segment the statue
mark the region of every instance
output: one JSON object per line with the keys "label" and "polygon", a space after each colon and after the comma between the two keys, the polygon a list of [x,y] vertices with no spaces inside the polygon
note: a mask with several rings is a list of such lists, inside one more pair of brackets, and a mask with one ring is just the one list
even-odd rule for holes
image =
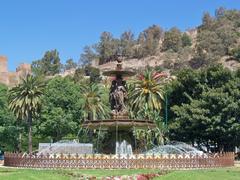
{"label": "statue", "polygon": [[113,80],[112,83],[110,90],[110,101],[111,107],[113,114],[117,115],[121,115],[128,111],[127,110],[125,103],[127,98],[127,94],[126,81],[123,80],[121,75],[117,75],[116,78],[116,80]]}

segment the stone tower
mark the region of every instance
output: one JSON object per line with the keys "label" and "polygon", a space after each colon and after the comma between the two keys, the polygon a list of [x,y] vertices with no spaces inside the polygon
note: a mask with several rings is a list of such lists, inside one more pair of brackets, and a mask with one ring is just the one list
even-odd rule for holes
{"label": "stone tower", "polygon": [[7,85],[9,84],[8,79],[8,71],[7,62],[7,58],[4,56],[0,56],[0,83]]}
{"label": "stone tower", "polygon": [[15,72],[9,72],[8,69],[8,61],[6,57],[4,56],[0,56],[0,83],[4,84],[11,87],[12,86],[14,86],[20,83],[22,78],[26,78],[24,77],[28,74],[31,74],[31,64],[25,64],[27,63],[20,64],[17,68]]}

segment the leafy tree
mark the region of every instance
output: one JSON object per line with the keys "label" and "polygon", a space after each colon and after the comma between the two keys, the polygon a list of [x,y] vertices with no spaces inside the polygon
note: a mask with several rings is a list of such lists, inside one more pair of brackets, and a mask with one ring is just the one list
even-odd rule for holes
{"label": "leafy tree", "polygon": [[82,67],[80,67],[76,69],[73,77],[74,82],[80,82],[84,79],[85,73],[85,69]]}
{"label": "leafy tree", "polygon": [[157,25],[153,25],[151,26],[145,30],[143,31],[145,39],[145,44],[144,48],[145,48],[147,56],[148,55],[155,55],[156,52],[159,45],[160,38],[161,38],[163,34],[163,30],[158,26]]}
{"label": "leafy tree", "polygon": [[145,56],[145,52],[144,45],[145,41],[144,34],[141,32],[138,37],[137,42],[137,44],[135,48],[134,49],[134,57],[139,58],[141,58]]}
{"label": "leafy tree", "polygon": [[48,137],[52,138],[55,142],[62,139],[62,138],[72,134],[76,136],[78,128],[80,124],[83,114],[80,103],[81,100],[80,95],[80,84],[74,82],[71,78],[67,77],[64,78],[60,77],[56,77],[48,81],[46,88],[45,93],[43,97],[43,101],[42,108],[37,126],[37,131],[40,136],[44,137]]}
{"label": "leafy tree", "polygon": [[189,35],[186,34],[188,33],[183,33],[182,37],[181,38],[183,48],[184,47],[193,45],[192,44],[191,39]]}
{"label": "leafy tree", "polygon": [[212,28],[213,22],[214,21],[210,14],[207,12],[205,13],[204,14],[202,20],[202,24],[201,28],[210,29]]}
{"label": "leafy tree", "polygon": [[160,27],[156,25],[152,25],[141,33],[140,34],[138,38],[138,42],[140,47],[139,48],[137,52],[137,56],[139,57],[144,56],[155,55],[157,51],[159,44],[160,39],[163,35],[163,31]]}
{"label": "leafy tree", "polygon": [[42,122],[38,128],[40,133],[45,136],[50,136],[53,140],[53,142],[56,142],[60,140],[67,135],[68,135],[71,133],[76,133],[76,130],[79,124],[78,123],[73,121],[73,115],[70,113],[65,113],[64,109],[63,109],[59,107],[50,106],[49,108],[45,108],[43,109],[41,118]]}
{"label": "leafy tree", "polygon": [[173,29],[172,27],[169,31],[165,32],[164,38],[163,42],[162,47],[164,51],[169,50],[173,50],[175,52],[179,51],[182,46],[182,38],[181,31],[175,27]]}
{"label": "leafy tree", "polygon": [[239,145],[238,140],[240,138],[239,129],[240,128],[238,110],[240,104],[238,103],[240,95],[239,86],[239,77],[234,73],[218,65],[219,66],[212,66],[199,71],[187,70],[182,71],[178,74],[178,78],[171,86],[172,90],[170,91],[169,102],[171,109],[169,114],[170,122],[170,136],[174,139],[187,142],[196,143],[199,145],[205,145],[209,149],[221,151],[228,151],[233,150],[233,147]]}
{"label": "leafy tree", "polygon": [[85,74],[86,76],[90,76],[90,82],[93,83],[99,83],[101,81],[100,70],[97,68],[90,66],[86,66],[85,69]]}
{"label": "leafy tree", "polygon": [[99,54],[97,54],[96,49],[97,49],[96,45],[92,45],[94,46],[85,46],[83,50],[83,52],[80,57],[80,63],[84,66],[90,65],[93,61],[99,59]]}
{"label": "leafy tree", "polygon": [[208,61],[205,61],[207,65],[216,62],[216,60],[225,54],[225,48],[221,40],[216,33],[217,32],[205,30],[200,32],[197,36],[197,38],[196,51],[199,57],[203,59],[205,59]]}
{"label": "leafy tree", "polygon": [[64,67],[65,70],[73,69],[74,67],[74,69],[77,68],[77,63],[74,62],[73,59],[68,59],[66,62],[66,63]]}
{"label": "leafy tree", "polygon": [[29,153],[32,153],[32,122],[33,118],[36,118],[41,106],[41,98],[43,94],[44,88],[44,83],[40,81],[40,80],[33,76],[28,74],[25,79],[22,80],[22,83],[17,86],[10,89],[9,100],[9,108],[11,109],[18,119],[25,120],[27,120],[28,126],[28,136],[29,140],[28,141]]}
{"label": "leafy tree", "polygon": [[8,89],[5,85],[1,84],[0,85],[0,145],[0,149],[6,151],[15,151],[18,147],[18,135],[19,129],[16,125],[16,118],[15,118],[13,113],[8,109],[8,104],[7,93]]}
{"label": "leafy tree", "polygon": [[237,60],[240,62],[240,48],[234,48],[236,49],[232,49],[230,53],[230,55],[231,55]]}
{"label": "leafy tree", "polygon": [[134,34],[130,31],[126,31],[121,35],[120,40],[120,54],[124,57],[131,58],[133,55],[134,51],[133,46],[135,45]]}
{"label": "leafy tree", "polygon": [[[93,67],[89,65],[87,66],[76,69],[75,74],[74,72],[74,76],[73,78],[75,82],[95,83],[99,83],[102,79],[100,74],[100,70],[97,68]],[[86,77],[87,75],[89,78],[89,79]]]}
{"label": "leafy tree", "polygon": [[[237,141],[240,137],[239,129],[240,127],[237,108],[239,108],[237,101],[235,101],[233,97],[229,96],[230,95],[222,90],[225,88],[218,88],[216,89],[210,89],[206,92],[204,91],[199,100],[193,99],[190,104],[182,104],[182,106],[174,106],[173,109],[176,114],[176,124],[178,124],[175,128],[176,132],[176,136],[181,137],[181,141],[182,140],[201,143],[201,142],[207,146],[214,145],[217,150],[222,151],[232,151],[235,145],[239,145],[238,141]],[[191,135],[189,134],[191,131]],[[239,91],[238,94],[239,97]]]}
{"label": "leafy tree", "polygon": [[104,32],[101,34],[100,41],[97,46],[96,49],[99,54],[99,64],[102,64],[110,61],[115,60],[115,56],[117,55],[119,50],[118,48],[119,42],[118,40],[113,38],[113,35],[109,32]]}
{"label": "leafy tree", "polygon": [[98,118],[103,119],[107,117],[110,113],[110,109],[107,103],[106,102],[106,96],[109,96],[106,94],[106,90],[104,90],[101,86],[97,84],[92,83],[89,85],[85,85],[81,86],[81,92],[80,90],[81,98],[81,108],[83,111],[83,118],[86,119],[91,120],[95,120]]}
{"label": "leafy tree", "polygon": [[206,64],[213,64],[223,56],[227,55],[231,55],[231,49],[232,49],[238,46],[238,44],[237,40],[239,36],[237,30],[239,26],[239,22],[237,20],[240,16],[240,12],[235,10],[225,10],[221,8],[219,9],[218,9],[216,13],[216,17],[212,17],[208,14],[203,15],[203,21],[202,25],[198,27],[197,39],[195,48],[197,53],[196,53],[195,57],[201,57],[199,58],[205,60]]}
{"label": "leafy tree", "polygon": [[42,75],[51,76],[60,73],[61,67],[60,59],[58,51],[56,49],[54,50],[48,51],[45,53],[43,58],[39,60],[35,61],[33,61],[32,66],[32,70],[34,74],[38,75]]}

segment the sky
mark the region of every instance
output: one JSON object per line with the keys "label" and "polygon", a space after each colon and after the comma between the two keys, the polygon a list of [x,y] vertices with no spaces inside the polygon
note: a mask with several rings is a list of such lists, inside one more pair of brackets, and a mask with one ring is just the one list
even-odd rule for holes
{"label": "sky", "polygon": [[62,63],[71,58],[78,62],[84,46],[93,44],[99,41],[100,34],[104,31],[111,32],[115,37],[119,37],[121,33],[127,30],[131,30],[137,36],[139,32],[154,24],[161,26],[165,31],[173,27],[178,27],[183,31],[198,26],[201,22],[202,16],[204,12],[208,12],[213,16],[216,9],[222,6],[228,9],[236,9],[240,10],[240,0],[0,0],[0,55],[7,56],[9,70],[14,71],[21,62],[30,63],[34,60],[41,59],[46,51],[56,49],[59,51]]}

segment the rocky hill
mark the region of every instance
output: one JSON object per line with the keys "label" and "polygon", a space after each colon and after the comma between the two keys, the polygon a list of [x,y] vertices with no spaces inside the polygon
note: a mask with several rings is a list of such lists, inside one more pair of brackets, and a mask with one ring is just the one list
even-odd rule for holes
{"label": "rocky hill", "polygon": [[216,10],[215,16],[211,16],[207,13],[203,14],[202,23],[198,27],[182,32],[178,28],[174,27],[167,31],[163,31],[161,27],[156,25],[151,26],[139,34],[137,38],[134,38],[134,34],[130,31],[127,31],[122,34],[120,38],[114,38],[110,32],[103,32],[100,38],[100,41],[91,46],[87,46],[81,56],[81,60],[91,64],[101,70],[110,69],[115,67],[114,56],[119,53],[125,59],[122,65],[136,69],[143,68],[147,66],[151,66],[154,67],[159,66],[165,69],[175,70],[185,67],[199,68],[205,66],[216,63],[220,63],[232,70],[240,68],[240,10],[227,10],[223,8],[220,8]]}

